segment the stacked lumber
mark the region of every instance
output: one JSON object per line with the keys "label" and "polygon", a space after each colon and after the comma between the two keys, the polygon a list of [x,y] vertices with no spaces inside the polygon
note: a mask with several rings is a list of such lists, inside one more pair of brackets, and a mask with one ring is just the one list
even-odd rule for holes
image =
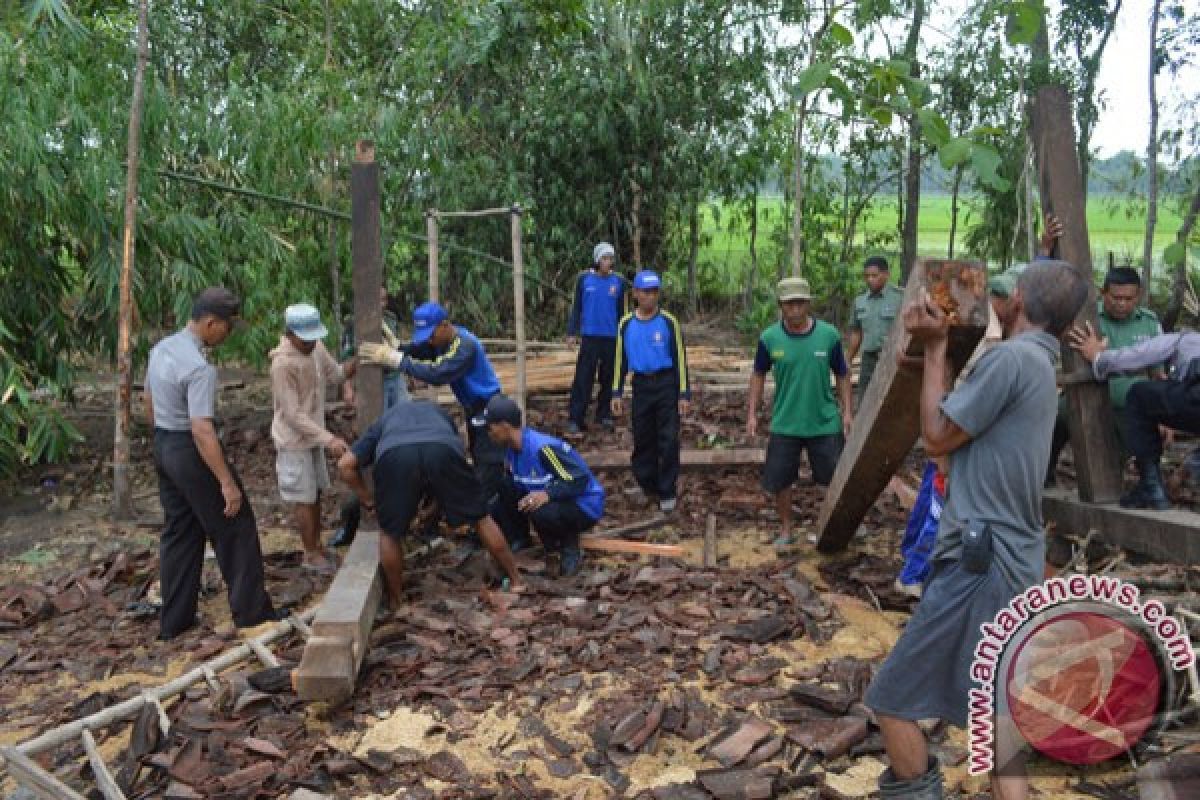
{"label": "stacked lumber", "polygon": [[[569,391],[574,377],[576,354],[574,350],[547,350],[528,354],[526,365],[526,386],[529,394],[544,394],[565,393]],[[750,362],[742,352],[721,348],[696,346],[688,348],[688,365],[695,385],[697,373],[703,373],[706,378],[715,373],[736,375],[738,383],[744,383],[748,378]],[[506,391],[511,391],[516,385],[516,363],[504,357],[503,353],[489,354],[498,377]]]}

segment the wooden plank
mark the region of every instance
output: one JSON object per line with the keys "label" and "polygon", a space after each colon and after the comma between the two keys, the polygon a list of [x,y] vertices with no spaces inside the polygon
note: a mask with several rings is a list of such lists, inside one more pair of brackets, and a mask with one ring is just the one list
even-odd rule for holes
{"label": "wooden plank", "polygon": [[438,303],[439,297],[439,261],[438,238],[438,213],[435,209],[431,209],[426,212],[426,223],[428,247],[428,300]]}
{"label": "wooden plank", "polygon": [[1115,504],[1096,504],[1084,502],[1076,498],[1073,492],[1061,489],[1044,490],[1042,506],[1045,520],[1054,522],[1059,531],[1081,535],[1095,529],[1099,537],[1109,543],[1156,560],[1189,565],[1200,563],[1200,514],[1181,509],[1162,511],[1123,508]]}
{"label": "wooden plank", "polygon": [[[732,448],[728,449],[700,450],[690,449],[681,451],[680,458],[681,467],[710,467],[760,465],[765,461],[765,448]],[[596,470],[628,468],[630,463],[630,451],[616,450],[582,456],[591,469]]]}
{"label": "wooden plank", "polygon": [[[1038,89],[1030,105],[1031,132],[1038,165],[1039,190],[1044,212],[1055,214],[1063,225],[1063,234],[1059,241],[1059,256],[1077,270],[1089,287],[1089,295],[1075,323],[1088,322],[1098,331],[1097,297],[1086,214],[1086,202],[1076,150],[1071,96],[1063,85],[1048,84]],[[1122,472],[1117,445],[1111,434],[1115,424],[1107,384],[1094,382],[1068,383],[1064,388],[1067,405],[1068,426],[1081,499],[1088,502],[1104,503],[1118,500],[1122,488]],[[1089,368],[1072,348],[1063,346],[1062,350],[1063,372],[1069,375]]]}
{"label": "wooden plank", "polygon": [[[352,281],[355,341],[360,344],[367,342],[382,342],[382,313],[379,298],[382,281],[380,201],[380,176],[372,141],[359,140],[351,170]],[[356,372],[356,417],[358,430],[363,430],[381,415],[383,406],[382,369],[374,365],[365,365]]]}
{"label": "wooden plank", "polygon": [[[914,342],[904,329],[902,315],[898,315],[871,382],[866,391],[821,508],[817,523],[818,549],[825,553],[844,549],[917,440],[920,431],[919,402],[922,374],[919,369],[899,368],[896,356],[899,351],[916,358],[924,355],[920,343]],[[936,259],[918,259],[905,290],[904,305],[914,302],[925,289],[939,304],[954,306],[956,319],[950,327],[948,354],[951,381],[971,355],[987,328],[989,302],[986,293],[986,268],[982,263]]]}
{"label": "wooden plank", "polygon": [[586,550],[620,553],[650,555],[680,558],[684,556],[684,551],[682,547],[677,545],[660,544],[614,539],[608,539],[597,536],[582,536],[580,540],[580,546]]}
{"label": "wooden plank", "polygon": [[516,366],[516,380],[515,401],[524,413],[526,407],[527,373],[525,338],[525,305],[524,272],[522,245],[522,213],[519,205],[514,204],[511,209],[511,226],[513,269],[514,320],[515,334]]}
{"label": "wooden plank", "polygon": [[369,647],[370,632],[382,597],[382,578],[379,568],[379,531],[360,531],[340,567],[312,623],[312,637],[308,639],[301,662],[295,673],[293,682],[298,695],[307,702],[344,700],[352,695],[358,671]]}

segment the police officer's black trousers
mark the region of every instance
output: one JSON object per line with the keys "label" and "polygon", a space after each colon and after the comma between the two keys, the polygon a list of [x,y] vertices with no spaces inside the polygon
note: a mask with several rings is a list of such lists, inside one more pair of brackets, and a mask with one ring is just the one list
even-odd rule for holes
{"label": "police officer's black trousers", "polygon": [[680,419],[678,409],[680,391],[678,375],[674,369],[648,374],[633,376],[631,415],[634,441],[631,463],[635,479],[644,492],[666,499],[675,498],[680,459]]}
{"label": "police officer's black trousers", "polygon": [[1137,382],[1131,387],[1126,400],[1126,443],[1134,458],[1156,461],[1162,456],[1162,441],[1159,431],[1159,425],[1192,433],[1200,433],[1200,376],[1187,382],[1172,380],[1150,380]]}
{"label": "police officer's black trousers", "polygon": [[581,428],[585,426],[591,390],[598,374],[600,386],[596,399],[595,421],[599,423],[611,418],[611,400],[615,355],[615,337],[584,336],[581,340],[570,397],[569,418]]}
{"label": "police officer's black trousers", "polygon": [[490,512],[510,543],[528,540],[531,522],[547,552],[578,549],[580,535],[595,526],[596,522],[582,510],[574,500],[550,501],[531,514],[526,514],[517,510],[517,504],[523,495],[510,480],[505,480],[496,502],[492,504]]}
{"label": "police officer's black trousers", "polygon": [[226,583],[233,620],[238,627],[252,626],[275,618],[275,613],[264,586],[264,571],[255,518],[238,474],[232,474],[243,494],[243,502],[238,514],[231,518],[224,515],[225,502],[218,481],[202,459],[190,433],[157,429],[154,440],[154,455],[165,526],[160,541],[160,578],[162,601],[160,620],[160,638],[171,638],[194,626],[201,581],[206,540],[211,543],[222,575]]}
{"label": "police officer's black trousers", "polygon": [[506,451],[503,445],[495,444],[488,435],[486,424],[483,419],[483,413],[487,403],[486,399],[476,407],[466,411],[467,416],[468,442],[474,470],[483,488],[485,503],[490,505],[498,495],[504,482],[504,460]]}

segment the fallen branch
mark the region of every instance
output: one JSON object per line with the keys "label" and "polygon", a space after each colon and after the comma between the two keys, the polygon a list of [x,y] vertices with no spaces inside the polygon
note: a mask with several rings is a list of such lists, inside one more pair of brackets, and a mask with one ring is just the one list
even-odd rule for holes
{"label": "fallen branch", "polygon": [[583,549],[606,552],[653,555],[667,557],[684,557],[684,551],[679,545],[656,544],[616,539],[608,539],[591,536],[581,537],[580,544]]}

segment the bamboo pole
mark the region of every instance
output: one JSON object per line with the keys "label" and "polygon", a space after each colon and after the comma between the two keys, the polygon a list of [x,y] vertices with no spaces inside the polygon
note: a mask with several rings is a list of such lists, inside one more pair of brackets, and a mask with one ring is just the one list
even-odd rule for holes
{"label": "bamboo pole", "polygon": [[511,217],[513,262],[513,279],[516,356],[516,402],[524,412],[526,404],[526,363],[524,271],[522,245],[521,208],[517,203],[510,208]]}
{"label": "bamboo pole", "polygon": [[86,800],[82,795],[76,792],[56,777],[45,770],[30,758],[14,747],[4,745],[0,750],[6,770],[20,785],[29,790],[37,797],[43,800]]}
{"label": "bamboo pole", "polygon": [[429,209],[426,213],[426,230],[428,246],[428,300],[438,303],[439,295],[439,254],[438,231],[438,218],[439,212],[435,209]]}
{"label": "bamboo pole", "polygon": [[117,784],[105,763],[90,729],[84,728],[81,732],[81,737],[97,787],[106,800],[126,800],[125,795]]}
{"label": "bamboo pole", "polygon": [[128,433],[131,423],[132,389],[132,328],[134,313],[132,290],[135,255],[140,145],[144,99],[144,77],[148,54],[148,0],[138,0],[137,46],[130,115],[127,134],[127,169],[125,193],[121,267],[119,285],[116,373],[114,400],[113,508],[114,518],[120,521],[132,519],[135,515],[129,474],[130,446]]}
{"label": "bamboo pole", "polygon": [[[161,701],[183,692],[193,685],[205,679],[206,670],[214,673],[239,663],[255,653],[248,641],[233,648],[165,684],[83,718],[77,719],[42,734],[17,746],[16,752],[29,756],[57,747],[81,735],[82,729],[102,727],[136,715],[151,697]],[[287,619],[254,639],[261,645],[269,644],[300,628]],[[298,617],[303,622],[309,622],[317,613],[314,607]]]}
{"label": "bamboo pole", "polygon": [[446,218],[472,218],[510,214],[515,206],[512,208],[492,208],[475,210],[447,211],[438,212],[439,216]]}

